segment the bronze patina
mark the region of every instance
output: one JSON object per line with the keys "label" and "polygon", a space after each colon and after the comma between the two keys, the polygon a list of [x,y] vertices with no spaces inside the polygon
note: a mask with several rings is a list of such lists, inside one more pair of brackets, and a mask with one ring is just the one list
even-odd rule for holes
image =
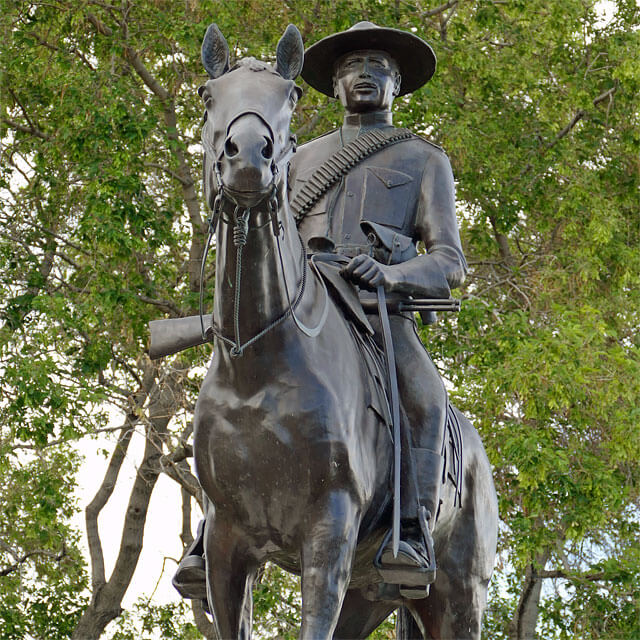
{"label": "bronze patina", "polygon": [[[194,455],[197,474],[209,504],[200,536],[179,567],[174,583],[185,597],[206,598],[221,638],[251,637],[251,588],[259,567],[268,559],[302,576],[302,639],[365,638],[398,606],[406,610],[399,638],[478,638],[496,547],[497,507],[490,467],[476,430],[451,404],[436,369],[417,336],[413,312],[454,308],[449,291],[463,280],[466,269],[456,221],[453,178],[448,158],[440,148],[413,134],[395,136],[390,108],[396,96],[416,89],[433,75],[436,59],[430,47],[415,35],[365,22],[321,41],[307,50],[303,69],[302,41],[296,28],[289,25],[278,46],[276,68],[249,58],[229,68],[228,46],[216,26],[210,26],[203,43],[203,63],[211,78],[200,91],[207,112],[203,131],[205,192],[217,227],[216,296],[212,320],[206,317],[205,338],[214,340],[214,356],[197,401],[194,424]],[[338,97],[346,110],[344,126],[297,149],[288,125],[300,91],[293,81],[302,68],[302,76],[321,92]],[[392,541],[394,466],[401,485],[399,536]],[[388,402],[383,380],[397,376],[400,403]],[[382,349],[389,340],[395,354],[386,370]],[[419,255],[416,243],[423,242],[427,252]]]}

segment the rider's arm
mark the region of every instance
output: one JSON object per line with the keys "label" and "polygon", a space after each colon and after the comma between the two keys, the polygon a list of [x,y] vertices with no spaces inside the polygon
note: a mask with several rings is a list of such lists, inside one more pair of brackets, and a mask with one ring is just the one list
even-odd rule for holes
{"label": "rider's arm", "polygon": [[422,297],[449,297],[451,288],[459,286],[464,280],[466,273],[466,263],[461,245],[455,210],[455,190],[453,176],[449,161],[445,153],[435,149],[427,159],[421,182],[421,191],[415,221],[415,239],[423,242],[427,251],[427,255],[420,255],[406,262],[391,267],[389,290]]}

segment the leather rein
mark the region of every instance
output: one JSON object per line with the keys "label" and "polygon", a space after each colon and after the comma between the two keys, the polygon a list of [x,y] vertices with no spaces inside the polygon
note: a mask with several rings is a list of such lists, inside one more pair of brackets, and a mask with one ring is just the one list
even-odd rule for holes
{"label": "leather rein", "polygon": [[[212,334],[231,347],[230,354],[233,358],[241,356],[246,348],[256,342],[291,316],[297,328],[309,337],[315,337],[321,332],[328,314],[328,293],[322,277],[317,274],[324,292],[324,304],[320,319],[315,327],[310,327],[301,322],[295,313],[304,295],[307,278],[306,246],[300,236],[301,244],[302,277],[294,300],[292,302],[287,282],[280,240],[284,227],[278,216],[280,205],[277,194],[277,177],[279,173],[278,166],[286,160],[288,166],[290,157],[295,151],[295,139],[293,136],[290,143],[283,151],[277,161],[273,159],[271,164],[272,178],[271,185],[262,199],[252,206],[244,207],[239,204],[233,190],[229,189],[222,180],[221,164],[224,151],[215,155],[215,149],[205,142],[204,146],[214,152],[215,162],[215,174],[218,187],[218,192],[215,198],[211,216],[207,218],[208,226],[208,235],[201,263],[199,299],[199,314],[203,341],[209,341]],[[267,326],[244,343],[240,339],[240,302],[242,271],[242,254],[248,238],[250,213],[265,202],[271,228],[276,239],[287,304],[285,311]],[[206,262],[212,239],[220,223],[233,224],[233,242],[236,249],[236,268],[234,288],[234,308],[233,315],[234,339],[226,337],[212,321],[210,329],[205,329],[204,318],[204,287]],[[234,121],[243,116],[251,114],[256,115],[261,119],[268,129],[272,145],[274,141],[272,129],[260,113],[253,111],[246,111],[236,116],[227,127],[227,134]],[[231,220],[221,214],[225,200],[236,206]]]}

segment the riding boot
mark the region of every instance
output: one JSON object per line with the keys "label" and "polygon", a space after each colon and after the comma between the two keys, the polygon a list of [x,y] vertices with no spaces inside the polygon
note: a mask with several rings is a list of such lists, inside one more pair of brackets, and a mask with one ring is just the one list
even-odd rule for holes
{"label": "riding boot", "polygon": [[201,599],[206,601],[207,597],[206,588],[206,575],[204,555],[204,528],[205,520],[201,520],[198,526],[196,537],[181,559],[172,580],[172,584],[183,598],[192,599]]}
{"label": "riding boot", "polygon": [[403,498],[400,541],[398,555],[394,557],[390,536],[386,539],[376,560],[376,565],[385,581],[400,585],[400,593],[405,597],[414,599],[427,597],[429,585],[435,580],[436,567],[433,541],[431,533],[436,519],[439,505],[439,493],[443,470],[443,457],[428,449],[411,448],[411,455],[402,457],[411,459],[404,466]]}
{"label": "riding boot", "polygon": [[[439,453],[425,448],[412,448],[411,455],[416,476],[418,500],[418,518],[407,527],[407,539],[411,536],[420,540],[422,548],[426,548],[429,571],[427,573],[431,582],[435,581],[436,571],[436,563],[432,533],[439,514],[440,506],[440,494],[444,465],[444,458]],[[410,585],[399,588],[402,595],[408,598],[417,598],[424,597],[424,589],[416,589]]]}
{"label": "riding boot", "polygon": [[432,531],[439,514],[440,506],[441,502],[440,497],[440,488],[443,483],[444,457],[438,453],[429,449],[421,448],[413,448],[411,451],[417,481],[418,501],[420,505],[428,510],[432,516],[429,520],[429,529]]}

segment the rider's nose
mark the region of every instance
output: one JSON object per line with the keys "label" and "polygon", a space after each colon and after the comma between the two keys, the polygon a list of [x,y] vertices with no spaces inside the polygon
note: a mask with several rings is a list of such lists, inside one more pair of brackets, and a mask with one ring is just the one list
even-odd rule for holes
{"label": "rider's nose", "polygon": [[369,66],[367,62],[364,62],[361,67],[360,72],[360,76],[363,77],[369,77],[371,76],[371,72]]}

